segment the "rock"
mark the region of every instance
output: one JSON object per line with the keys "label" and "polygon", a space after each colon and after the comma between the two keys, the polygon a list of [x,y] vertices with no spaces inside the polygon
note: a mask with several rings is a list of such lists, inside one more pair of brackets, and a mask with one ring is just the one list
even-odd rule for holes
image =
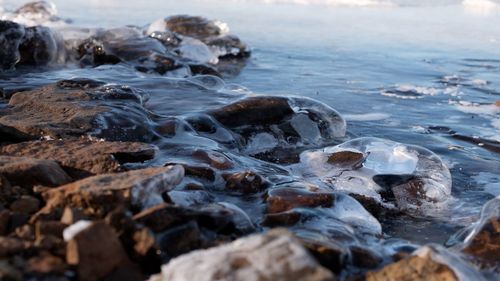
{"label": "rock", "polygon": [[143,107],[143,94],[128,87],[115,85],[101,86],[94,88],[88,88],[88,82],[80,86],[64,87],[65,82],[61,82],[30,91],[20,92],[13,95],[9,102],[9,107],[0,110],[0,129],[20,139],[29,140],[47,136],[54,139],[77,137],[84,135],[89,135],[113,141],[149,141],[153,135],[148,114]]}
{"label": "rock", "polygon": [[64,229],[69,225],[65,224],[64,224],[58,221],[38,221],[35,225],[35,231],[36,239],[38,240],[44,237],[45,236],[52,236],[57,237],[62,239],[63,237],[63,233]]}
{"label": "rock", "polygon": [[66,173],[55,161],[49,160],[42,160],[26,157],[0,156],[0,174],[7,179],[9,183],[26,187],[31,187],[34,185],[57,186],[65,184],[71,181],[71,179]]}
{"label": "rock", "polygon": [[232,168],[234,165],[228,157],[224,154],[216,151],[211,151],[198,149],[193,152],[193,157],[203,162],[208,164],[213,168],[224,170]]}
{"label": "rock", "polygon": [[199,39],[202,39],[214,36],[218,36],[228,32],[227,24],[219,21],[211,21],[206,19],[202,17],[183,15],[178,15],[176,16],[171,16],[165,19],[165,23],[168,30],[183,35]]}
{"label": "rock", "polygon": [[155,154],[155,150],[154,146],[148,144],[133,142],[117,142],[95,141],[88,139],[79,139],[75,140],[62,140],[34,141],[8,145],[0,147],[0,154],[15,156],[24,156],[39,159],[47,159],[56,161],[68,174],[77,179],[94,175],[99,174],[123,171],[121,164],[125,163],[146,161],[153,158]]}
{"label": "rock", "polygon": [[254,172],[237,172],[239,173],[228,174],[224,174],[223,177],[226,182],[225,189],[230,192],[239,192],[249,194],[253,193],[257,193],[265,190],[271,185],[268,181],[259,175]]}
{"label": "rock", "polygon": [[68,241],[67,248],[67,253],[66,260],[68,264],[75,266],[77,274],[78,280],[89,280],[87,281],[99,280],[110,274],[120,265],[128,262],[128,258],[114,230],[109,226],[102,222],[95,222],[78,232]]}
{"label": "rock", "polygon": [[31,196],[25,195],[10,204],[10,209],[11,211],[21,213],[32,214],[38,211],[40,207],[40,201],[36,198]]}
{"label": "rock", "polygon": [[337,165],[350,168],[351,169],[360,168],[365,159],[365,157],[362,153],[353,151],[349,151],[348,150],[344,151],[341,151],[335,152],[329,155],[328,158],[327,162],[334,165]]}
{"label": "rock", "polygon": [[176,166],[150,168],[119,173],[94,176],[53,189],[47,191],[42,195],[46,200],[46,205],[38,214],[49,213],[55,209],[65,207],[82,208],[87,215],[102,217],[110,211],[118,207],[129,207],[134,206],[138,208],[143,208],[159,204],[163,202],[162,193],[171,190],[182,180],[184,173],[182,166]]}
{"label": "rock", "polygon": [[378,271],[366,273],[366,281],[388,281],[405,280],[412,281],[422,280],[438,281],[479,280],[484,280],[484,278],[477,270],[473,268],[458,257],[444,248],[438,245],[432,245],[420,248],[410,256],[399,261],[388,265]]}
{"label": "rock", "polygon": [[5,258],[14,255],[23,251],[27,248],[27,243],[22,240],[17,238],[5,237],[0,237],[0,258]]}
{"label": "rock", "polygon": [[214,37],[205,39],[204,41],[210,48],[218,57],[223,59],[232,58],[244,58],[249,57],[251,52],[247,45],[240,40],[237,36],[231,35],[223,35],[225,36]]}
{"label": "rock", "polygon": [[13,266],[6,260],[0,260],[0,280],[13,281],[19,281],[23,280],[23,276],[21,272]]}
{"label": "rock", "polygon": [[284,212],[290,210],[294,208],[307,207],[331,207],[335,199],[335,195],[331,193],[311,192],[306,190],[295,188],[276,188],[269,191],[268,196],[266,200],[268,213],[277,213]]}
{"label": "rock", "polygon": [[25,27],[25,35],[19,47],[21,58],[18,64],[35,66],[46,65],[57,60],[58,54],[58,44],[54,34],[49,28],[42,26]]}
{"label": "rock", "polygon": [[10,212],[9,210],[3,209],[5,210],[0,210],[0,236],[2,236],[6,235],[9,228]]}
{"label": "rock", "polygon": [[19,46],[25,33],[24,27],[16,23],[9,21],[0,20],[0,70],[9,70],[13,68],[17,62],[21,59],[19,51]]}
{"label": "rock", "polygon": [[194,221],[190,221],[183,224],[169,229],[159,235],[158,240],[159,247],[169,259],[199,248],[203,242],[201,237],[201,233],[197,223]]}
{"label": "rock", "polygon": [[219,280],[258,280],[262,281],[301,280],[317,281],[322,280],[335,280],[335,276],[329,271],[318,264],[314,259],[291,234],[283,230],[274,230],[264,234],[258,234],[237,240],[231,243],[210,249],[191,252],[174,259],[162,267],[161,277],[157,276],[158,280],[176,281],[181,280],[196,280],[200,281]]}
{"label": "rock", "polygon": [[63,275],[66,270],[68,266],[65,263],[62,258],[47,254],[42,255],[30,258],[27,262],[26,268],[26,272],[30,274],[37,275],[49,275],[49,274],[53,275],[55,274],[59,275]]}
{"label": "rock", "polygon": [[498,196],[486,203],[482,210],[480,220],[474,224],[468,229],[466,239],[458,248],[462,250],[465,253],[475,258],[477,263],[484,267],[498,267],[500,264],[500,196]]}

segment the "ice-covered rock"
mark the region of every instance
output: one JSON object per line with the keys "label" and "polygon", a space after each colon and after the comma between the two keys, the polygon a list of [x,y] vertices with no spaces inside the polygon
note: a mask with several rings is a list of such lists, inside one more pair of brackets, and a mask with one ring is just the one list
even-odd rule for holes
{"label": "ice-covered rock", "polygon": [[418,209],[425,206],[446,201],[451,195],[451,176],[447,167],[437,155],[422,147],[403,144],[388,140],[368,137],[355,139],[336,146],[328,147],[323,149],[306,151],[300,155],[300,164],[292,166],[292,170],[321,185],[351,194],[357,194],[370,197],[379,201],[390,202],[395,201],[396,206],[401,209]]}
{"label": "ice-covered rock", "polygon": [[500,196],[497,197],[487,202],[484,206],[482,210],[480,219],[475,223],[467,227],[460,231],[451,238],[449,242],[451,244],[457,244],[453,247],[473,257],[477,263],[483,267],[496,268],[500,265]]}
{"label": "ice-covered rock", "polygon": [[258,234],[237,240],[232,243],[209,249],[195,251],[174,259],[162,267],[162,273],[152,277],[150,281],[158,281],[162,280],[175,281],[195,280],[200,281],[230,280],[237,281],[283,281],[288,280],[307,281],[318,281],[335,280],[334,276],[330,271],[319,265],[298,240],[289,233],[283,230],[274,230],[264,234]]}

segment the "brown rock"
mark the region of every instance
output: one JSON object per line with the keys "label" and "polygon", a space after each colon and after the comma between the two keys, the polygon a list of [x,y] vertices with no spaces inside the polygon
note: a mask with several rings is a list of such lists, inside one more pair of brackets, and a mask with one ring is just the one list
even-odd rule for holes
{"label": "brown rock", "polygon": [[191,209],[173,205],[167,204],[161,204],[156,206],[149,208],[139,213],[133,217],[134,220],[148,227],[154,232],[160,232],[176,224],[180,223],[188,218],[191,218],[197,215],[197,212]]}
{"label": "brown rock", "polygon": [[197,223],[194,221],[190,221],[186,223],[172,228],[160,234],[159,238],[159,248],[170,258],[172,258],[191,251],[199,248],[202,244],[201,233]]}
{"label": "brown rock", "polygon": [[354,266],[365,268],[369,268],[373,269],[378,267],[382,262],[383,258],[376,253],[366,248],[365,248],[358,246],[351,246],[350,249],[352,257],[352,262]]}
{"label": "brown rock", "polygon": [[27,262],[26,269],[27,272],[33,274],[38,275],[53,274],[62,275],[67,268],[67,266],[62,258],[58,257],[48,254],[44,254],[42,255],[30,258]]}
{"label": "brown rock", "polygon": [[16,237],[20,238],[24,240],[29,240],[31,241],[35,239],[35,232],[33,226],[28,224],[25,224],[25,225],[18,227],[15,229],[15,233]]}
{"label": "brown rock", "polygon": [[60,238],[64,237],[62,236],[64,230],[68,225],[62,223],[58,221],[37,221],[35,225],[35,231],[36,239],[40,239],[44,236],[54,236]]}
{"label": "brown rock", "polygon": [[291,226],[297,223],[301,220],[302,216],[302,214],[293,210],[290,210],[290,211],[268,214],[265,215],[262,223],[263,225],[268,227],[287,226]]}
{"label": "brown rock", "polygon": [[334,194],[330,193],[326,193],[312,192],[306,190],[294,188],[285,188],[277,188],[269,191],[268,198],[266,199],[267,205],[267,209],[268,213],[278,213],[290,210],[294,208],[303,207],[332,207],[334,199]]}
{"label": "brown rock", "polygon": [[339,151],[333,153],[328,156],[328,158],[327,162],[331,164],[352,169],[355,169],[361,167],[361,166],[364,161],[365,157],[363,153],[351,151]]}
{"label": "brown rock", "polygon": [[0,174],[8,180],[11,185],[19,185],[25,187],[30,187],[34,185],[58,186],[70,182],[71,178],[66,174],[56,162],[49,160],[40,160],[32,158],[24,157],[0,156]]}
{"label": "brown rock", "polygon": [[451,268],[447,265],[435,261],[431,258],[430,253],[424,256],[411,256],[392,264],[387,265],[379,271],[375,272],[368,272],[366,275],[366,281],[398,281],[402,280],[409,281],[458,281],[459,279]]}
{"label": "brown rock", "polygon": [[182,180],[183,174],[183,170],[181,166],[171,166],[167,167],[150,168],[119,173],[98,175],[47,191],[43,195],[47,202],[45,207],[39,213],[39,215],[50,213],[54,210],[65,206],[84,209],[85,214],[93,216],[102,217],[110,211],[120,206],[129,207],[133,205],[140,207],[158,204],[162,202],[161,193],[171,190]]}
{"label": "brown rock", "polygon": [[25,195],[23,195],[22,197],[11,203],[10,208],[11,211],[21,213],[32,214],[36,212],[40,209],[40,201],[36,198],[31,196]]}
{"label": "brown rock", "polygon": [[142,143],[130,142],[117,142],[95,141],[83,139],[71,140],[31,141],[0,147],[0,154],[15,156],[25,156],[40,159],[47,159],[57,161],[66,172],[76,179],[98,174],[122,171],[123,170],[120,164],[128,162],[140,162],[154,158],[155,150],[154,146]]}
{"label": "brown rock", "polygon": [[487,266],[494,266],[500,264],[500,217],[492,217],[484,222],[473,237],[467,243],[463,250],[464,253],[471,255],[479,259],[481,263]]}
{"label": "brown rock", "polygon": [[193,157],[194,157],[208,164],[212,167],[217,169],[224,170],[229,169],[233,167],[233,164],[229,158],[222,153],[214,151],[207,151],[199,149],[193,152]]}
{"label": "brown rock", "polygon": [[225,189],[228,191],[247,193],[255,193],[263,191],[267,189],[271,185],[264,178],[257,174],[253,172],[240,172],[232,174],[226,174],[222,176],[226,181]]}
{"label": "brown rock", "polygon": [[209,113],[218,121],[228,127],[237,127],[245,125],[268,125],[277,123],[292,115],[294,112],[290,106],[287,98],[281,97],[250,97],[225,106],[211,112]]}
{"label": "brown rock", "polygon": [[88,227],[76,234],[72,239],[68,241],[67,248],[67,263],[76,267],[77,275],[79,280],[93,281],[98,280],[110,274],[120,265],[128,262],[128,258],[114,230],[109,226],[102,222],[95,222]]}
{"label": "brown rock", "polygon": [[135,231],[133,235],[133,239],[135,243],[134,246],[134,250],[137,254],[141,256],[145,256],[154,246],[156,241],[154,236],[152,232],[147,228],[142,228],[142,229]]}
{"label": "brown rock", "polygon": [[22,240],[17,238],[5,237],[0,237],[0,258],[5,258],[23,251],[27,246],[26,242]]}
{"label": "brown rock", "polygon": [[21,272],[13,266],[9,264],[7,260],[0,260],[0,280],[17,281],[21,281],[23,276]]}
{"label": "brown rock", "polygon": [[[46,136],[56,139],[80,136],[89,134],[109,140],[134,141],[148,141],[153,136],[148,115],[142,104],[142,96],[134,90],[121,86],[107,86],[87,87],[88,83],[81,83],[71,79],[68,83],[63,81],[31,91],[18,92],[11,97],[8,108],[0,109],[0,124],[1,130],[19,139],[31,140]],[[122,100],[128,100],[125,106]]]}

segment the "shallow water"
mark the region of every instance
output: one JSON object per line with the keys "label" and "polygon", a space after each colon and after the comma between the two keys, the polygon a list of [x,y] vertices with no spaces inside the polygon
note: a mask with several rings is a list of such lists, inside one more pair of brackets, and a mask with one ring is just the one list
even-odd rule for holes
{"label": "shallow water", "polygon": [[[218,107],[240,98],[249,93],[310,97],[331,106],[347,119],[347,137],[378,137],[404,143],[420,145],[439,155],[450,169],[453,182],[451,194],[454,198],[450,206],[437,212],[431,217],[407,217],[389,218],[381,221],[383,232],[389,237],[403,238],[418,244],[430,242],[444,243],[454,232],[476,220],[484,203],[500,193],[498,183],[500,176],[500,107],[494,104],[500,99],[500,8],[495,4],[472,4],[468,1],[425,1],[418,5],[405,1],[366,1],[367,6],[340,5],[343,1],[313,1],[313,5],[298,5],[280,1],[221,1],[159,1],[149,0],[133,3],[112,1],[55,1],[60,17],[71,19],[74,25],[92,27],[115,27],[130,24],[142,26],[164,16],[185,13],[220,19],[230,24],[231,30],[252,47],[252,55],[240,72],[222,80],[211,77],[180,79],[140,73],[122,65],[82,69],[74,67],[59,69],[19,69],[13,73],[2,75],[1,86],[9,91],[46,84],[63,78],[84,77],[99,79],[110,83],[125,84],[145,90],[151,95],[146,107],[156,114],[156,121],[160,123],[170,116],[185,115]],[[175,139],[157,141],[161,153],[152,164],[161,165],[165,163],[185,160],[182,151],[186,146],[220,148],[210,140],[201,138]],[[237,155],[240,162],[266,175],[287,168]],[[232,202],[252,215],[250,200],[221,195],[217,200]],[[9,9],[23,4],[16,1],[3,1],[4,8]],[[181,142],[185,147],[174,146]]]}

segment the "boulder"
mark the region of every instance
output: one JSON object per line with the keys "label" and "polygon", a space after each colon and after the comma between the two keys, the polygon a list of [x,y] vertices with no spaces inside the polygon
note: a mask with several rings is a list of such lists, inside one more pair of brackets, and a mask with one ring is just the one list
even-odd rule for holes
{"label": "boulder", "polygon": [[0,154],[14,156],[24,156],[39,159],[47,159],[56,161],[72,177],[77,179],[94,175],[99,174],[123,171],[121,164],[132,162],[140,162],[154,158],[155,150],[154,146],[148,144],[133,142],[118,142],[96,141],[90,139],[82,138],[83,139],[68,140],[31,141],[8,145],[0,147]]}
{"label": "boulder", "polygon": [[113,272],[119,266],[128,262],[128,258],[114,230],[109,226],[102,222],[93,222],[79,231],[75,230],[72,237],[67,242],[67,249],[66,260],[68,264],[75,266],[78,280],[84,280],[91,281],[100,280]]}
{"label": "boulder", "polygon": [[49,160],[43,160],[25,157],[17,157],[0,155],[0,175],[4,177],[12,185],[18,185],[24,187],[31,187],[34,185],[57,186],[65,184],[72,180],[67,174],[55,161]]}
{"label": "boulder", "polygon": [[101,85],[95,81],[78,79],[76,80],[64,80],[57,83],[30,91],[20,92],[13,95],[9,102],[9,107],[0,110],[0,130],[14,137],[27,140],[48,137],[54,139],[76,137],[84,135],[89,135],[114,141],[146,141],[151,139],[153,135],[148,114],[143,107],[143,94],[136,90],[123,86],[113,85]]}
{"label": "boulder", "polygon": [[46,191],[43,195],[46,200],[46,205],[38,214],[40,215],[50,213],[59,208],[65,207],[82,208],[86,215],[101,217],[113,209],[121,206],[128,207],[134,206],[140,208],[156,205],[163,202],[162,193],[171,190],[182,180],[184,173],[182,166],[173,166],[143,169],[111,174],[105,174],[91,177],[56,188]]}
{"label": "boulder", "polygon": [[191,252],[174,259],[162,267],[162,273],[150,280],[167,280],[171,281],[190,280],[204,281],[215,280],[247,280],[272,281],[299,280],[318,281],[335,280],[335,276],[329,271],[320,265],[316,261],[300,243],[295,237],[285,230],[272,230],[265,234],[258,234],[239,239],[231,243],[210,249]]}

